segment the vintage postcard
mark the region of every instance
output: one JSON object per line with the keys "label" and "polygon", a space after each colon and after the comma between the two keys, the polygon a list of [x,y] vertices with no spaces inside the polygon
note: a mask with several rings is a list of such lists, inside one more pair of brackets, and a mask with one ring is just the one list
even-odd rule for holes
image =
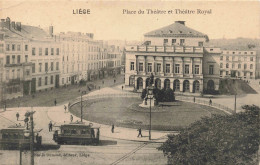
{"label": "vintage postcard", "polygon": [[260,116],[260,1],[116,1],[60,0],[54,1],[48,0],[34,1],[24,0],[14,1],[0,0],[0,165],[154,165],[239,165],[259,165]]}

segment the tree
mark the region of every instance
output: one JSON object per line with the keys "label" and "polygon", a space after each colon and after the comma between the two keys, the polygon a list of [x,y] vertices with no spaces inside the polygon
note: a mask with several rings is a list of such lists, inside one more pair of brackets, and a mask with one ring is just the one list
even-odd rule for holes
{"label": "tree", "polygon": [[195,164],[208,165],[231,164],[247,164],[251,165],[256,164],[256,156],[259,149],[259,128],[260,130],[259,113],[260,109],[256,106],[243,106],[245,112],[227,116],[215,115],[212,118],[206,117],[201,120],[194,123],[189,127],[183,130],[177,135],[169,135],[167,141],[161,145],[158,149],[163,151],[164,154],[167,155],[169,164],[182,164],[186,165]]}

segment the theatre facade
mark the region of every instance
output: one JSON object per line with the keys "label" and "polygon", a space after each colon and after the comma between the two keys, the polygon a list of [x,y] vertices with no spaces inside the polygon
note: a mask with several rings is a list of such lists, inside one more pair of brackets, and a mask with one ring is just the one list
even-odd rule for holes
{"label": "theatre facade", "polygon": [[221,53],[221,48],[214,48],[204,47],[204,43],[208,41],[208,36],[202,33],[185,26],[185,21],[176,21],[176,22],[168,26],[149,32],[144,35],[145,41],[142,45],[126,46],[125,84],[126,86],[130,86],[140,91],[148,86],[150,74],[154,74],[154,83],[155,87],[160,89],[165,88],[172,88],[175,92],[196,93],[201,93],[206,90],[218,91],[219,87],[219,57]]}

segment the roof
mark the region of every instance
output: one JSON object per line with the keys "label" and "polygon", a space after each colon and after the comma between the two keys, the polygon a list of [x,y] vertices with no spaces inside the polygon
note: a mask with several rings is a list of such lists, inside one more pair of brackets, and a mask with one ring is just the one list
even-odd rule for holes
{"label": "roof", "polygon": [[10,30],[6,28],[2,28],[0,31],[0,33],[4,33],[5,38],[11,38],[22,39],[39,40],[50,40],[50,36],[42,29],[38,27],[26,25],[21,25],[21,31],[16,30],[12,28]]}
{"label": "roof", "polygon": [[176,22],[172,24],[161,28],[144,34],[145,37],[199,37],[197,38],[206,37],[204,38],[208,39],[208,36],[207,35],[190,28],[184,25],[184,21],[176,21]]}

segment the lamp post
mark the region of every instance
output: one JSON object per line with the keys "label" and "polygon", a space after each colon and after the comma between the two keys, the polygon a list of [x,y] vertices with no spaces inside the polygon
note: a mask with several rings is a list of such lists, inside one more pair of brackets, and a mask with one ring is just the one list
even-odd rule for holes
{"label": "lamp post", "polygon": [[237,94],[235,92],[235,96],[234,107],[234,112],[236,115],[236,98]]}
{"label": "lamp post", "polygon": [[147,96],[150,101],[150,113],[149,128],[149,140],[151,140],[151,102],[153,98],[153,87],[151,86],[146,89],[148,89]]}
{"label": "lamp post", "polygon": [[82,95],[83,93],[86,94],[86,91],[81,91],[81,123],[83,119],[83,112],[82,99]]}

